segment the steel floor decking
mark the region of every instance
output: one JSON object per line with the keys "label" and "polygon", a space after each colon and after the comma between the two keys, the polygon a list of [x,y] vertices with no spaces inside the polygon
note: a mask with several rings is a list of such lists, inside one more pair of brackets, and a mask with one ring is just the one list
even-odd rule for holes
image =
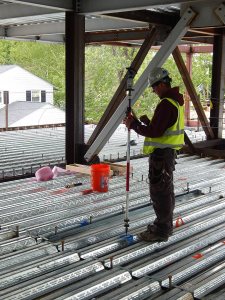
{"label": "steel floor decking", "polygon": [[[148,243],[138,240],[137,233],[145,229],[148,223],[154,220],[153,208],[149,201],[147,177],[148,163],[147,158],[135,159],[131,162],[134,170],[131,180],[130,203],[130,227],[126,237],[123,223],[126,196],[124,177],[114,177],[110,179],[108,192],[81,195],[81,191],[90,188],[90,180],[88,176],[74,175],[60,176],[53,180],[39,183],[30,178],[0,184],[0,258],[0,299],[59,299],[166,299],[204,299],[218,299],[225,299],[225,233],[224,229],[225,217],[225,161],[186,155],[178,155],[175,176],[176,207],[174,214],[174,233],[167,242],[155,243]],[[80,186],[65,189],[66,184],[81,182]]]}
{"label": "steel floor decking", "polygon": [[[12,131],[0,132],[0,149],[1,153],[0,162],[0,180],[4,180],[12,177],[31,176],[41,166],[48,165],[52,166],[65,165],[65,127],[55,127],[50,129],[48,128],[35,129]],[[125,159],[127,149],[126,142],[127,132],[125,128],[125,125],[121,124],[112,136],[99,154],[100,160],[112,160]],[[133,131],[131,131],[131,157],[140,156],[142,150],[144,137],[138,135]],[[205,135],[203,131],[197,132],[190,130],[185,130],[192,142],[200,141],[205,139]],[[85,141],[87,141],[94,129],[96,125],[85,125]]]}

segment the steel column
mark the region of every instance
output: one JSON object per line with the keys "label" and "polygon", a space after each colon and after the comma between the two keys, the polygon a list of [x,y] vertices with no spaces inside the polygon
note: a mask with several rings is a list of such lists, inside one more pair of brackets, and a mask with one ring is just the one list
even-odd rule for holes
{"label": "steel column", "polygon": [[225,34],[217,36],[214,37],[213,58],[212,78],[211,95],[211,102],[212,106],[210,112],[210,124],[216,138],[221,138],[223,129],[223,120],[224,98],[224,91],[225,83],[224,85],[225,75]]}
{"label": "steel column", "polygon": [[75,163],[82,163],[82,155],[84,144],[84,73],[85,29],[85,17],[73,12],[67,12],[66,15],[66,160],[68,164]]}
{"label": "steel column", "polygon": [[[190,114],[190,96],[189,96],[187,91],[185,91],[185,117],[186,125],[189,126]],[[186,53],[186,64],[188,72],[190,76],[191,79],[192,75],[192,60],[193,54],[191,46],[189,49],[189,52]]]}

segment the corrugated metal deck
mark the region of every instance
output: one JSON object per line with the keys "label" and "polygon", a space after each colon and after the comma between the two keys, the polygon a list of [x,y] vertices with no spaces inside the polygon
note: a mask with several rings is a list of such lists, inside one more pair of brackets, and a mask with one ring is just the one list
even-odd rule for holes
{"label": "corrugated metal deck", "polygon": [[[34,129],[19,131],[0,132],[0,149],[1,153],[0,160],[0,180],[6,178],[34,174],[35,171],[42,166],[46,165],[55,166],[65,165],[65,128],[60,127],[49,129],[44,128],[40,129]],[[126,144],[126,131],[124,125],[120,125],[103,149],[100,153],[99,156],[101,160],[108,160],[125,159],[127,149]],[[131,158],[141,154],[142,153],[143,137],[138,135],[132,131],[131,134]],[[187,133],[193,142],[204,140],[205,136],[203,132],[196,132],[188,130]],[[94,125],[85,125],[85,141],[87,141],[94,129]]]}
{"label": "corrugated metal deck", "polygon": [[[81,196],[80,191],[91,187],[89,177],[77,175],[66,175],[47,182],[38,183],[29,178],[0,184],[0,251],[1,255],[0,266],[0,299],[147,299],[192,299],[194,294],[195,299],[225,299],[224,261],[225,253],[225,233],[224,229],[225,215],[225,160],[216,160],[194,156],[179,155],[176,166],[175,179],[176,206],[174,217],[174,234],[167,242],[149,243],[139,241],[136,234],[145,228],[148,223],[154,220],[154,213],[149,201],[147,178],[147,158],[135,159],[131,161],[135,172],[131,181],[130,204],[130,224],[128,236],[125,236],[124,220],[125,194],[125,177],[114,177],[110,180],[109,193],[96,193]],[[74,182],[82,182],[82,186],[66,189],[64,185]]]}

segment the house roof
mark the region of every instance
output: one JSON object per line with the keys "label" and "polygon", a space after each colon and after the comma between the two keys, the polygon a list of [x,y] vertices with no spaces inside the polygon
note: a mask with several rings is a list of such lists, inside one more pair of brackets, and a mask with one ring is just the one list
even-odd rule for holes
{"label": "house roof", "polygon": [[[37,125],[54,124],[65,123],[65,112],[60,109],[55,107],[49,103],[31,102],[21,101],[17,101],[8,105],[8,126],[11,127],[26,126]],[[5,107],[0,109],[0,128],[5,127],[5,117],[6,119],[5,111]]]}
{"label": "house roof", "polygon": [[15,68],[19,68],[23,70],[23,71],[28,73],[32,76],[37,78],[42,81],[52,86],[53,87],[54,87],[53,84],[46,80],[36,75],[29,71],[18,65],[0,65],[0,75],[5,73],[6,72]]}
{"label": "house roof", "polygon": [[3,73],[16,67],[18,66],[16,65],[0,65],[0,73]]}

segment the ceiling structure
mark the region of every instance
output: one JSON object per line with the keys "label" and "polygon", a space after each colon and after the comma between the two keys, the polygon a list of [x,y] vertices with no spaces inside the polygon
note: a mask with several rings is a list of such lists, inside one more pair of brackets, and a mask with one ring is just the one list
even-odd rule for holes
{"label": "ceiling structure", "polygon": [[[135,45],[141,43],[145,37],[150,26],[155,25],[162,29],[160,34],[157,39],[157,43],[163,42],[165,37],[180,19],[180,15],[186,7],[191,5],[196,12],[201,8],[203,12],[200,19],[197,17],[192,26],[183,39],[186,41],[202,43],[213,43],[213,36],[221,33],[224,27],[224,16],[225,6],[221,0],[210,1],[194,0],[196,1],[150,0],[142,0],[138,1],[132,0],[114,1],[94,0],[96,1],[86,0],[79,1],[67,0],[34,0],[30,1],[14,0],[9,1],[0,1],[0,37],[3,39],[36,40],[46,42],[64,43],[65,39],[65,12],[72,11],[85,15],[85,21],[86,43],[90,43],[125,42],[128,46],[129,42]],[[220,6],[221,18],[218,17],[217,10]]]}

